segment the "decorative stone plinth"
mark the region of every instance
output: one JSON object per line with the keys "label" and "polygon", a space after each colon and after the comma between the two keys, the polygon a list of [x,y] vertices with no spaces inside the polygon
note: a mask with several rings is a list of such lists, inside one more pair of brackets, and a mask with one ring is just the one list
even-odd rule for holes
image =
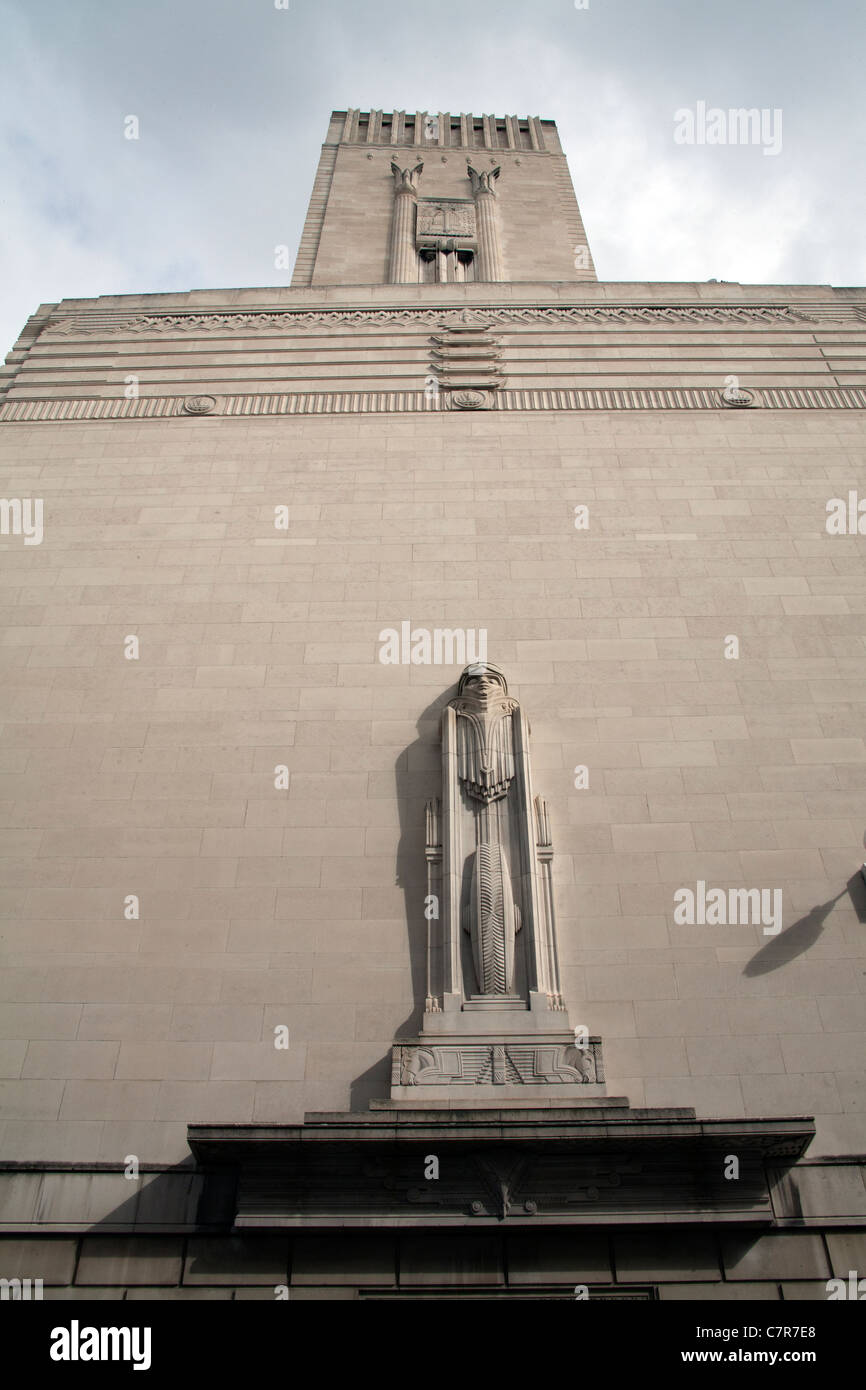
{"label": "decorative stone plinth", "polygon": [[574,1096],[577,1087],[582,1098],[606,1096],[600,1038],[590,1039],[584,1047],[576,1046],[572,1034],[536,1035],[530,1033],[497,1037],[476,1037],[426,1038],[398,1041],[392,1049],[391,1100],[408,1100],[420,1097],[473,1106],[479,1098],[498,1099],[501,1104],[536,1104],[554,1096]]}

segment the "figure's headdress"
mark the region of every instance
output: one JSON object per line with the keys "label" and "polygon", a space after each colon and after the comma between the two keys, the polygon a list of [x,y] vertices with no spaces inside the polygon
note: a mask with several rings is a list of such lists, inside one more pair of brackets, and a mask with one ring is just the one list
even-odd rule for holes
{"label": "figure's headdress", "polygon": [[498,666],[489,662],[479,662],[466,666],[459,679],[457,692],[458,696],[462,695],[467,682],[474,677],[486,674],[494,678],[502,685],[503,693],[507,694],[507,682],[504,674]]}

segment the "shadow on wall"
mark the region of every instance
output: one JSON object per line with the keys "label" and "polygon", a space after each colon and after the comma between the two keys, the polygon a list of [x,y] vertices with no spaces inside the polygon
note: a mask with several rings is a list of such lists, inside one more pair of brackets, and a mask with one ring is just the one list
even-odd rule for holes
{"label": "shadow on wall", "polygon": [[[30,1234],[49,1237],[58,1233],[58,1227],[69,1221],[80,1223],[80,1234],[140,1233],[164,1235],[166,1231],[198,1229],[220,1231],[232,1229],[236,1208],[237,1175],[232,1168],[198,1164],[192,1153],[173,1166],[142,1164],[137,1174],[126,1177],[124,1164],[88,1163],[66,1166],[60,1163],[45,1167],[21,1165],[21,1171],[5,1175],[7,1182],[22,1184],[22,1195],[35,1218]],[[61,1234],[67,1238],[75,1232],[63,1230]],[[29,1191],[33,1202],[26,1200]]]}
{"label": "shadow on wall", "polygon": [[[431,798],[441,796],[441,751],[438,733],[443,709],[456,693],[456,682],[442,692],[424,711],[417,722],[420,737],[400,753],[395,764],[395,786],[400,819],[400,834],[396,862],[396,885],[403,888],[414,1008],[395,1030],[394,1038],[417,1035],[421,1028],[426,990],[427,923],[424,913],[427,879],[425,851],[425,804]],[[370,1099],[390,1096],[391,1056],[390,1049],[385,1057],[354,1080],[351,1085],[350,1106],[352,1112],[367,1111]],[[436,731],[434,740],[429,739],[431,730]]]}
{"label": "shadow on wall", "polygon": [[[438,734],[443,709],[456,692],[456,685],[448,687],[426,708],[417,723],[420,737],[399,754],[395,764],[395,781],[400,820],[400,835],[396,863],[396,884],[403,888],[414,1008],[395,1030],[394,1038],[417,1035],[421,1027],[426,989],[426,958],[427,924],[423,911],[427,886],[425,852],[425,802],[435,796],[441,796],[440,748]],[[748,962],[743,972],[749,978],[776,971],[807,951],[817,942],[834,907],[847,893],[860,923],[866,923],[866,884],[859,868],[835,897],[815,907],[768,942]],[[352,1081],[350,1093],[351,1112],[367,1111],[371,1099],[387,1098],[390,1091],[391,1050],[382,1059]],[[438,736],[431,742],[429,735],[432,728]]]}
{"label": "shadow on wall", "polygon": [[753,977],[768,973],[787,964],[810,949],[822,934],[826,920],[837,903],[848,893],[860,923],[866,922],[866,884],[859,870],[850,877],[845,887],[833,898],[812,908],[809,912],[763,946],[748,963],[743,972],[746,977]]}

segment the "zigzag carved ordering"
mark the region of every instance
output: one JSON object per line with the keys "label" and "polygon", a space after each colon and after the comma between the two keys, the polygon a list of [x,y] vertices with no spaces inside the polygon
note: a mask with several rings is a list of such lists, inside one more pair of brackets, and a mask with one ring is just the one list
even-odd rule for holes
{"label": "zigzag carved ordering", "polygon": [[[594,1038],[590,1042],[580,1067],[568,1060],[569,1044],[564,1042],[540,1043],[509,1041],[503,1043],[473,1042],[425,1047],[409,1044],[396,1044],[393,1050],[394,1084],[401,1084],[399,1078],[408,1072],[415,1076],[415,1085],[446,1084],[465,1086],[493,1084],[494,1051],[500,1048],[506,1080],[516,1084],[536,1085],[555,1084],[603,1084],[604,1076],[600,1039]],[[411,1063],[421,1055],[430,1059],[413,1069]]]}
{"label": "zigzag carved ordering", "polygon": [[[639,320],[643,322],[699,321],[805,319],[806,315],[782,306],[689,306],[677,307],[655,306],[588,306],[560,308],[493,308],[480,311],[498,322],[510,322],[606,320]],[[134,328],[233,326],[288,326],[292,323],[326,324],[330,322],[361,323],[439,323],[457,310],[363,310],[291,311],[279,313],[142,317],[129,323]]]}
{"label": "zigzag carved ordering", "polygon": [[[445,307],[426,309],[345,309],[207,313],[187,313],[127,316],[111,314],[71,317],[47,328],[44,333],[81,336],[123,331],[139,332],[280,329],[334,324],[439,326],[458,321],[462,311]],[[525,307],[473,307],[473,312],[499,323],[578,322],[640,322],[645,324],[691,322],[783,322],[864,321],[857,306],[815,306],[811,313],[784,306],[751,305],[609,306]]]}
{"label": "zigzag carved ordering", "polygon": [[490,844],[482,843],[478,848],[479,900],[479,929],[481,944],[483,979],[480,983],[484,994],[506,992],[506,973],[504,927],[504,908],[501,864],[498,852]]}

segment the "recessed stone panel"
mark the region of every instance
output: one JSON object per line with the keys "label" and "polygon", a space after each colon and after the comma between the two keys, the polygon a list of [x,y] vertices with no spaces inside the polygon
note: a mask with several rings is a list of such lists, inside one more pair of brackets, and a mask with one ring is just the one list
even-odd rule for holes
{"label": "recessed stone panel", "polygon": [[77,1286],[174,1285],[180,1283],[183,1243],[179,1237],[151,1237],[87,1236],[82,1239],[76,1279]]}
{"label": "recessed stone panel", "polygon": [[722,1235],[721,1240],[723,1265],[728,1278],[732,1280],[771,1279],[809,1279],[830,1277],[830,1272],[821,1236],[810,1232],[776,1232],[760,1235]]}
{"label": "recessed stone panel", "polygon": [[454,1235],[450,1236],[417,1237],[405,1236],[401,1238],[399,1252],[401,1286],[443,1285],[448,1286],[497,1285],[504,1283],[503,1255],[501,1238],[497,1236],[482,1236],[470,1237]]}

